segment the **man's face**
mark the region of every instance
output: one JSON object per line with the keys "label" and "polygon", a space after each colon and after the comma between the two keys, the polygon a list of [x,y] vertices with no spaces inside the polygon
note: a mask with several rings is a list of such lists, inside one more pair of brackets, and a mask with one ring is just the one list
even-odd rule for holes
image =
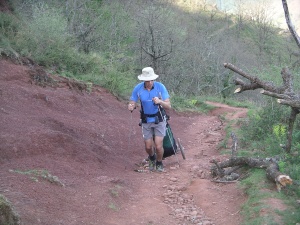
{"label": "man's face", "polygon": [[154,80],[150,80],[152,81],[145,81],[145,88],[147,89],[151,89],[153,86]]}

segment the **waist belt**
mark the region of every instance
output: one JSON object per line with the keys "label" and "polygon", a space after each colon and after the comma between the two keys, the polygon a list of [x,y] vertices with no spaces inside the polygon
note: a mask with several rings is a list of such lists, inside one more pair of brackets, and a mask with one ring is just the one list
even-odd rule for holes
{"label": "waist belt", "polygon": [[155,114],[144,114],[142,110],[140,111],[141,115],[141,122],[143,123],[147,123],[147,117],[151,118],[149,117],[155,118],[155,123],[158,124],[158,123],[163,121],[163,119],[161,115],[160,115],[161,113],[159,111]]}
{"label": "waist belt", "polygon": [[155,122],[156,124],[163,121],[165,117],[167,120],[167,116],[165,111],[159,104],[159,109],[157,113],[153,114],[144,114],[142,104],[141,107],[140,113],[141,123],[147,123],[147,117],[155,117]]}
{"label": "waist belt", "polygon": [[154,117],[158,116],[158,114],[159,112],[155,114],[144,114],[145,117]]}

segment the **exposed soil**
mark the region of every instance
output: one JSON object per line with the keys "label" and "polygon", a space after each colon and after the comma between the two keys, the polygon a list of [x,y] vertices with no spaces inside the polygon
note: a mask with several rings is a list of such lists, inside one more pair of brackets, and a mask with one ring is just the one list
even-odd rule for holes
{"label": "exposed soil", "polygon": [[227,157],[220,154],[219,145],[224,138],[225,123],[220,120],[220,116],[226,116],[226,120],[235,120],[246,116],[246,109],[230,107],[226,105],[213,103],[217,108],[208,114],[177,113],[170,110],[171,119],[169,122],[176,139],[180,138],[186,154],[186,161],[179,153],[164,160],[166,173],[148,172],[136,172],[146,155],[139,125],[139,110],[135,110],[132,114],[127,110],[126,102],[122,102],[102,88],[94,86],[91,93],[74,82],[52,75],[41,81],[42,76],[33,76],[29,67],[17,65],[2,58],[0,65],[0,192],[11,202],[24,225],[77,225],[81,224],[108,225],[133,225],[140,224],[151,225],[200,224],[237,225],[241,223],[240,207],[246,198],[235,183],[225,184],[211,182],[209,172],[212,159],[221,160]]}

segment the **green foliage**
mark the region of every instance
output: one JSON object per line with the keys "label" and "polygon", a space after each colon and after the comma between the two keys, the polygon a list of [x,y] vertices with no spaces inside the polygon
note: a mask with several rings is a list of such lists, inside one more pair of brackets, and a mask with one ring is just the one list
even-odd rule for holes
{"label": "green foliage", "polygon": [[[273,103],[272,99],[267,101],[267,105],[264,107],[256,111],[250,110],[248,119],[242,123],[240,133],[242,136],[240,139],[240,144],[247,148],[255,155],[263,157],[271,157],[275,155],[280,155],[281,160],[278,162],[279,168],[281,172],[290,176],[293,180],[293,184],[286,187],[282,190],[282,195],[275,196],[275,198],[285,199],[289,209],[284,212],[278,214],[282,216],[284,224],[294,224],[299,221],[300,210],[294,205],[295,199],[299,199],[300,195],[300,191],[299,187],[300,183],[300,167],[299,142],[300,133],[298,130],[298,122],[295,123],[295,128],[292,151],[292,154],[286,154],[279,144],[285,144],[287,132],[287,126],[289,114],[289,108],[275,103]],[[259,213],[264,206],[261,201],[261,200],[267,196],[261,194],[263,189],[265,189],[264,185],[268,185],[268,183],[264,183],[261,181],[266,181],[265,174],[264,177],[254,176],[257,175],[257,171],[248,178],[242,181],[242,185],[245,189],[249,197],[243,208],[243,213],[246,219],[245,225],[256,224],[275,224],[271,217],[261,216]],[[266,173],[263,169],[261,173]]]}
{"label": "green foliage", "polygon": [[[279,133],[278,134],[272,133],[279,127],[284,127],[283,124],[287,124],[288,113],[288,107],[283,106],[276,103],[274,103],[272,99],[268,99],[267,105],[264,107],[256,111],[249,111],[249,119],[243,123],[241,129],[244,142],[260,141],[264,140],[268,137],[278,137]],[[283,134],[281,132],[280,136],[281,138]],[[285,131],[284,129],[280,131]]]}
{"label": "green foliage", "polygon": [[[149,64],[140,53],[142,53],[139,43],[141,35],[145,34],[145,43],[149,42],[149,35],[145,33],[145,27],[137,17],[138,13],[131,9],[126,8],[122,2],[106,1],[106,2],[94,0],[82,2],[82,7],[77,8],[75,4],[62,4],[61,1],[32,0],[28,1],[13,1],[16,7],[22,22],[14,23],[12,18],[2,20],[5,28],[6,45],[23,56],[27,56],[59,73],[72,77],[98,77],[100,73],[101,85],[105,85],[119,95],[119,91],[124,92],[131,80],[121,85],[116,84],[117,77],[121,76],[120,83],[124,82],[123,75],[127,76],[132,74],[133,68],[140,68]],[[158,31],[164,30],[161,42],[156,44],[162,47],[159,51],[166,51],[166,43],[172,42],[174,47],[172,53],[159,61],[159,71],[163,71],[162,81],[169,86],[169,90],[178,95],[222,95],[227,98],[232,96],[232,83],[230,83],[232,76],[224,77],[221,62],[225,60],[240,64],[245,59],[250,68],[255,68],[255,58],[251,52],[255,43],[254,38],[247,35],[247,29],[251,29],[253,35],[255,27],[248,25],[246,29],[241,31],[247,38],[247,45],[238,41],[231,27],[235,24],[234,17],[226,14],[204,11],[190,17],[176,9],[172,8],[172,4],[164,4],[157,7],[161,12],[156,17],[151,13],[152,22]],[[87,55],[95,53],[107,60],[108,64],[94,64]],[[271,80],[279,76],[278,68],[261,73],[270,78],[270,74],[277,76],[271,76]],[[269,60],[273,64],[279,60],[274,55]],[[272,41],[271,47],[273,52],[278,49],[278,45],[274,46]],[[143,5],[145,12],[153,4]],[[287,59],[285,51],[281,51],[280,56]],[[108,71],[107,77],[102,76]],[[161,18],[164,23],[159,23]],[[8,32],[10,28],[14,32]],[[245,58],[244,52],[248,52]],[[235,48],[229,47],[234,44]],[[123,70],[126,66],[130,67]]]}
{"label": "green foliage", "polygon": [[286,162],[282,161],[280,161],[279,163],[278,161],[279,171],[284,172],[286,167]]}
{"label": "green foliage", "polygon": [[[32,17],[28,18],[23,25],[18,33],[16,44],[19,51],[22,55],[29,56],[33,58],[42,65],[47,66],[51,66],[55,65],[60,68],[62,65],[67,64],[70,58],[74,58],[78,57],[75,52],[71,47],[72,45],[72,40],[70,36],[67,31],[67,21],[62,14],[58,9],[49,8],[46,4],[41,4],[37,6],[33,6],[33,12]],[[69,67],[72,68],[71,64]]]}
{"label": "green foliage", "polygon": [[114,202],[110,202],[108,206],[108,208],[113,210],[114,211],[119,211],[120,209]]}
{"label": "green foliage", "polygon": [[0,34],[7,37],[11,37],[15,35],[18,31],[20,27],[19,22],[15,16],[9,13],[5,13],[0,11]]}
{"label": "green foliage", "polygon": [[297,124],[295,124],[295,128],[293,132],[292,143],[293,144],[292,149],[294,151],[296,151],[300,152],[300,134],[299,125]]}
{"label": "green foliage", "polygon": [[29,175],[32,180],[36,182],[40,181],[39,180],[39,178],[41,178],[50,182],[56,184],[60,186],[64,186],[64,185],[58,178],[58,177],[51,175],[48,171],[43,169],[42,170],[36,169],[32,169],[34,170],[28,170],[24,171],[18,170],[10,170],[10,172],[18,173],[20,174]]}
{"label": "green foliage", "polygon": [[273,133],[276,137],[276,138],[280,139],[284,136],[286,135],[287,131],[287,127],[285,125],[281,124],[277,124],[273,126]]}
{"label": "green foliage", "polygon": [[[133,76],[133,61],[130,57],[119,51],[115,52],[111,49],[104,49],[108,52],[100,53],[102,52],[86,54],[77,50],[76,43],[78,44],[74,36],[69,31],[69,26],[68,21],[62,10],[58,9],[51,2],[51,7],[45,3],[41,2],[38,4],[26,4],[27,9],[30,13],[23,15],[23,21],[22,25],[15,29],[14,36],[8,31],[14,27],[12,18],[1,14],[6,20],[2,20],[2,31],[8,37],[0,35],[0,51],[8,55],[16,55],[15,59],[19,55],[10,47],[13,46],[21,55],[32,58],[39,64],[50,68],[53,73],[58,73],[64,76],[100,85],[106,88],[114,94],[122,97],[127,98],[136,79]],[[113,19],[111,13],[107,7],[102,9],[109,14],[108,18]],[[1,46],[5,46],[5,51],[1,50]],[[99,4],[95,2],[90,2],[90,4]],[[102,24],[107,24],[100,21],[98,21]],[[87,20],[92,18],[86,17]],[[108,35],[106,39],[110,39]],[[116,44],[120,47],[122,45]],[[117,45],[110,45],[112,47]]]}
{"label": "green foliage", "polygon": [[284,211],[278,213],[282,216],[284,223],[284,224],[288,225],[292,225],[297,224],[300,220],[300,212],[299,207],[297,202],[297,205],[295,205]]}
{"label": "green foliage", "polygon": [[17,58],[20,56],[19,55],[14,48],[14,47],[11,43],[11,41],[15,36],[19,28],[18,20],[12,14],[0,12],[0,55],[5,55],[12,58]]}
{"label": "green foliage", "polygon": [[119,185],[115,185],[114,187],[110,189],[110,193],[112,197],[118,197],[119,195],[119,191],[122,187]]}
{"label": "green foliage", "polygon": [[278,86],[282,85],[282,78],[281,73],[282,67],[277,65],[274,65],[270,64],[270,65],[262,67],[263,68],[253,68],[252,70],[254,75],[255,75],[260,79],[266,81],[267,81],[271,84]]}
{"label": "green foliage", "polygon": [[78,74],[78,71],[74,71],[67,70],[62,73],[66,76],[72,78],[76,78],[89,83],[93,83],[101,86],[106,88],[113,94],[122,98],[128,98],[131,93],[133,87],[136,82],[136,77],[133,71],[133,66],[128,62],[126,66],[116,61],[113,63],[111,63],[106,59],[98,54],[86,54],[88,55],[81,55],[84,56],[81,63],[85,62],[87,63],[86,70]]}
{"label": "green foliage", "polygon": [[190,111],[201,112],[205,113],[214,108],[214,107],[207,104],[206,104],[204,100],[199,97],[198,98],[196,97],[192,99],[186,96],[181,95],[177,95],[173,93],[172,95],[171,93],[171,99],[172,107],[177,110],[180,111]]}
{"label": "green foliage", "polygon": [[[284,162],[280,162],[281,166],[281,171],[290,175],[290,176],[293,180],[295,185],[299,188],[300,182],[300,156],[298,152],[295,153],[297,154],[291,154],[293,155],[287,154],[286,155]],[[298,193],[298,197],[300,197],[300,189],[296,192]]]}
{"label": "green foliage", "polygon": [[16,225],[20,224],[20,220],[19,216],[15,211],[15,210],[10,201],[4,196],[0,194],[0,224],[5,225]]}
{"label": "green foliage", "polygon": [[261,169],[251,169],[250,176],[245,179],[241,181],[241,186],[245,191],[248,197],[246,201],[242,207],[242,215],[244,216],[244,220],[243,224],[246,225],[266,224],[270,225],[274,224],[273,218],[268,214],[261,214],[261,210],[268,207],[266,199],[271,198],[283,198],[280,194],[272,191],[268,192],[267,189],[270,189],[273,184],[266,179],[265,171]]}

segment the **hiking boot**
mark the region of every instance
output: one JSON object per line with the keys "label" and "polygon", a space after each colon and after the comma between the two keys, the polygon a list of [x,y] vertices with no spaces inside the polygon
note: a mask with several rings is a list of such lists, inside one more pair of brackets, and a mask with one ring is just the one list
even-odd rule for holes
{"label": "hiking boot", "polygon": [[156,154],[152,155],[154,156],[148,156],[149,162],[148,161],[149,165],[149,169],[150,171],[154,171],[155,170],[156,160]]}
{"label": "hiking boot", "polygon": [[156,160],[150,160],[149,158],[149,171],[154,171],[155,170]]}
{"label": "hiking boot", "polygon": [[160,163],[156,163],[156,171],[159,172],[164,172],[165,170],[164,171],[164,167],[161,161]]}

